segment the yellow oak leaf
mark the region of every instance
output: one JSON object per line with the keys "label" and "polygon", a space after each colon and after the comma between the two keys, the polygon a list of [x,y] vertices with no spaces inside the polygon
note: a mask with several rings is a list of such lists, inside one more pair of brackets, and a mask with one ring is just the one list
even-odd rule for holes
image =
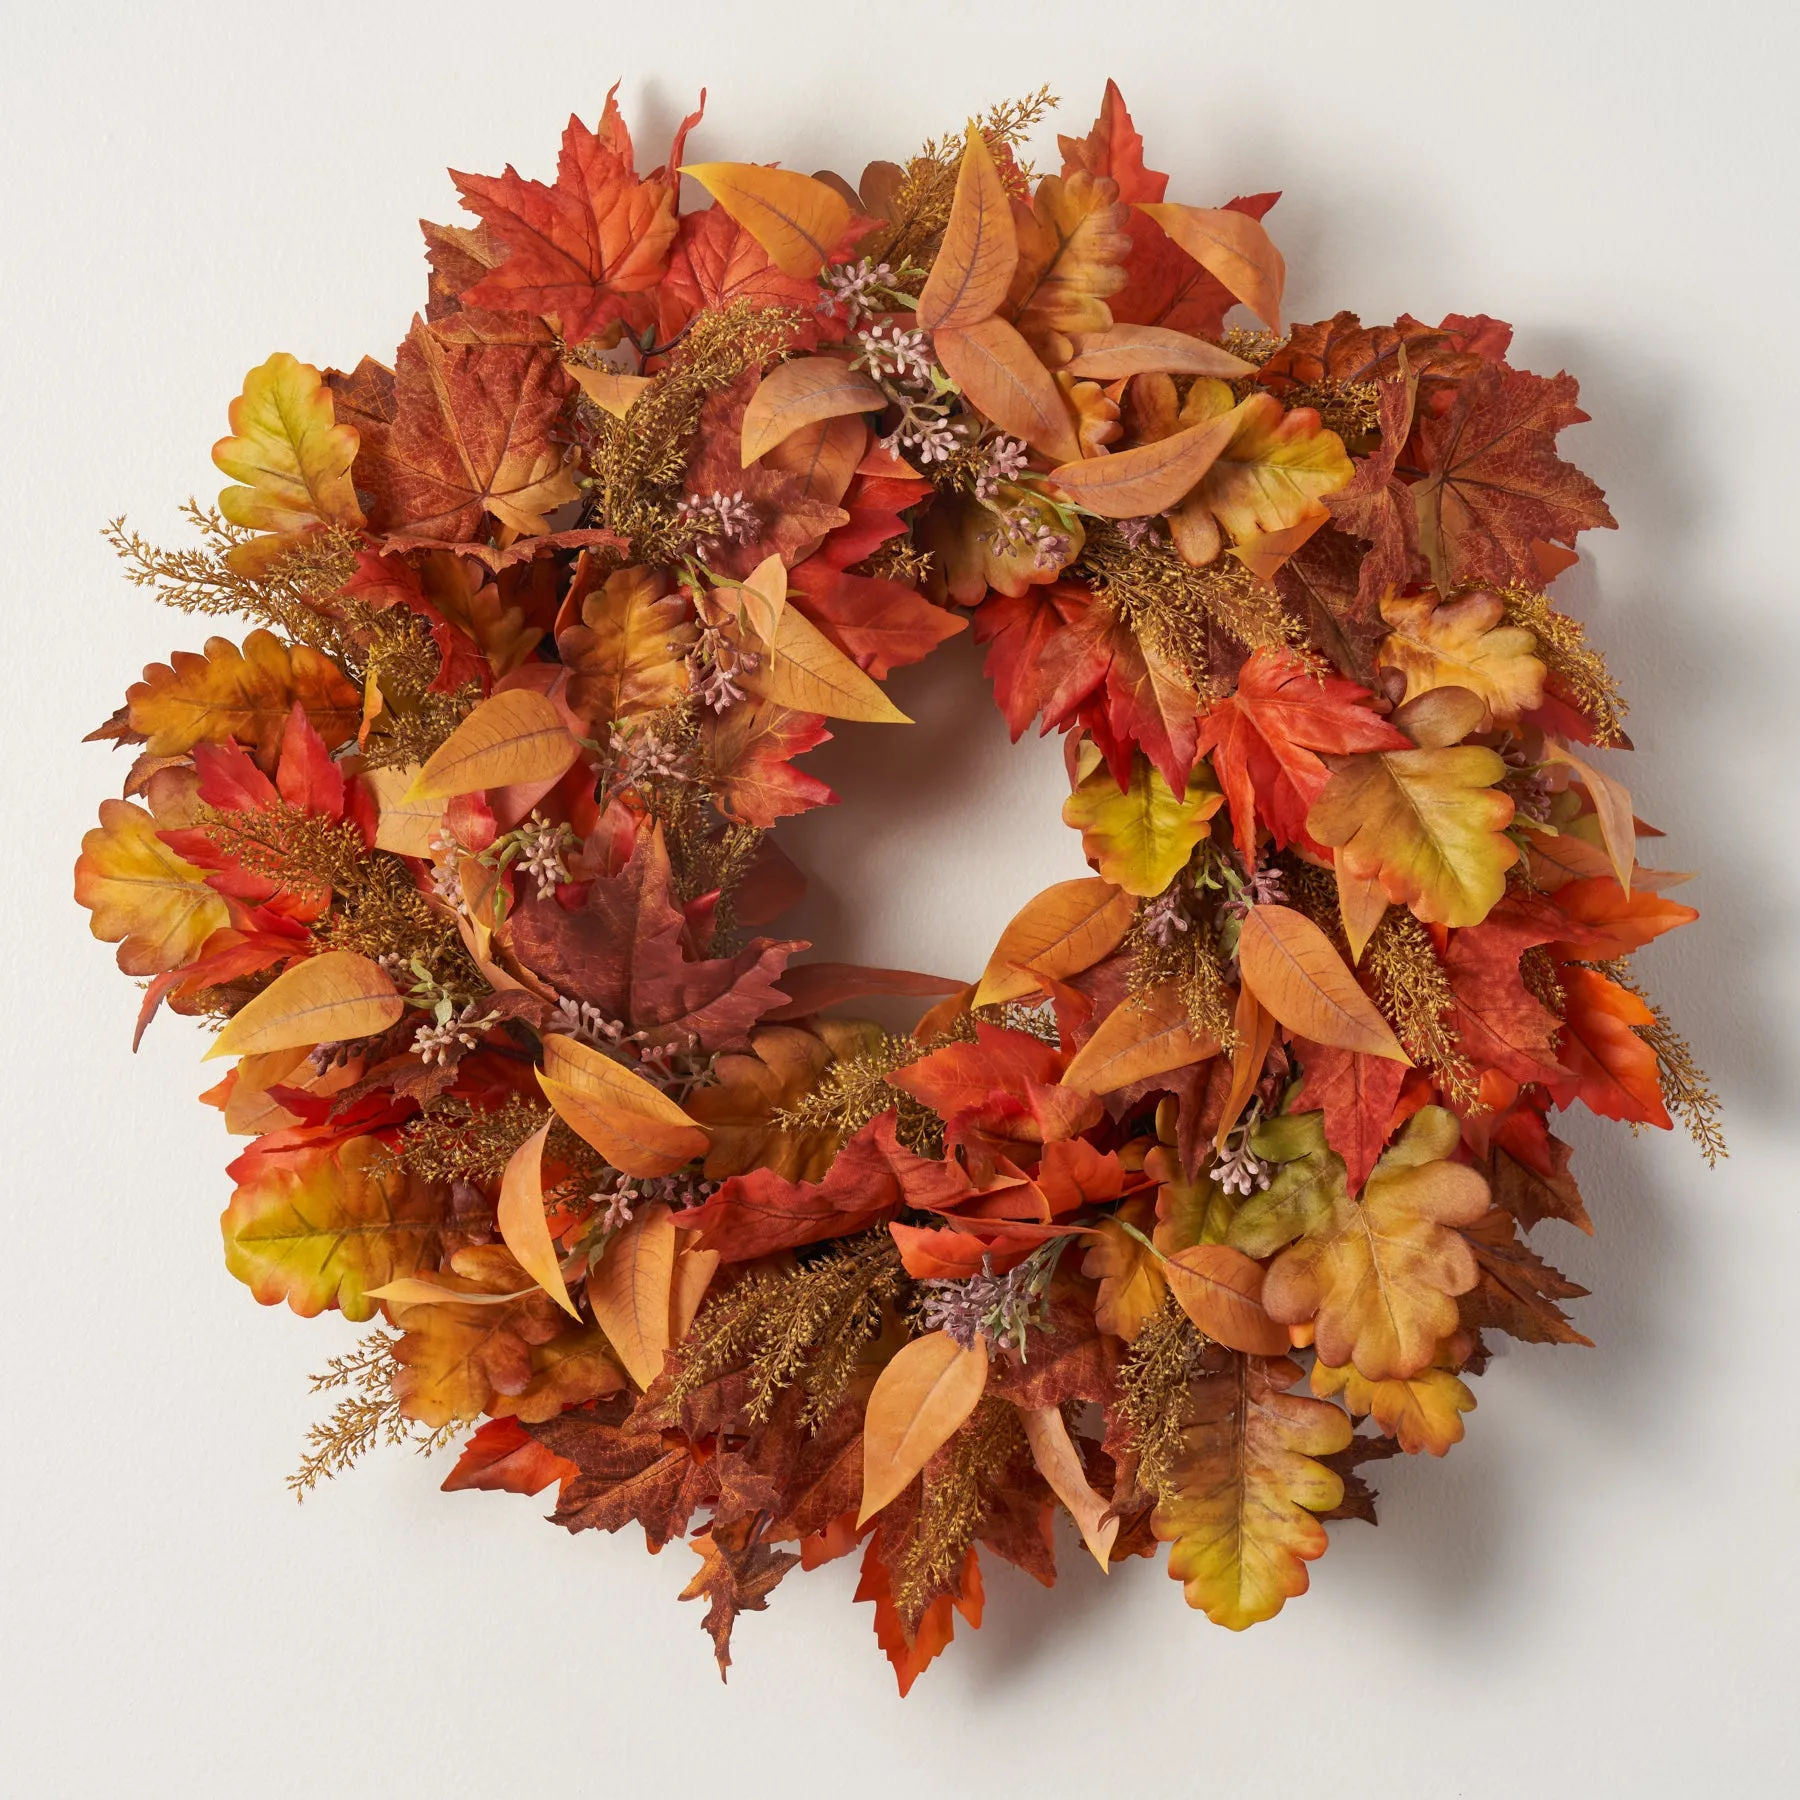
{"label": "yellow oak leaf", "polygon": [[1194,383],[1179,415],[1181,425],[1189,428],[1227,415],[1234,420],[1233,434],[1183,505],[1183,512],[1208,514],[1238,544],[1250,544],[1269,534],[1287,531],[1315,518],[1321,499],[1349,483],[1354,469],[1338,435],[1322,426],[1318,412],[1308,408],[1285,409],[1272,395],[1257,391],[1238,404],[1226,383],[1204,377]]}
{"label": "yellow oak leaf", "polygon": [[304,1318],[337,1307],[350,1320],[363,1321],[375,1314],[370,1291],[435,1264],[443,1213],[442,1195],[405,1171],[375,1138],[357,1137],[335,1145],[269,1153],[252,1146],[231,1170],[243,1177],[221,1219],[227,1268],[266,1306],[284,1301]]}
{"label": "yellow oak leaf", "polygon": [[1480,923],[1505,891],[1505,872],[1518,858],[1518,849],[1505,834],[1514,816],[1514,801],[1495,787],[1506,775],[1505,763],[1493,749],[1463,745],[1358,754],[1340,760],[1307,817],[1307,832],[1319,842],[1335,849],[1339,866],[1357,881],[1376,880],[1389,902],[1407,905],[1422,921],[1462,927]]}
{"label": "yellow oak leaf", "polygon": [[1084,1258],[1081,1273],[1098,1282],[1094,1313],[1097,1327],[1130,1343],[1136,1340],[1144,1324],[1159,1308],[1168,1289],[1156,1253],[1116,1221],[1122,1217],[1141,1232],[1147,1232],[1155,1218],[1155,1201],[1146,1194],[1126,1201],[1118,1210],[1117,1218],[1102,1219],[1093,1229],[1093,1241]]}
{"label": "yellow oak leaf", "polygon": [[1473,1168],[1446,1160],[1461,1138],[1457,1119],[1441,1108],[1427,1106],[1414,1116],[1400,1140],[1376,1164],[1359,1203],[1340,1193],[1329,1214],[1271,1265],[1261,1299],[1271,1316],[1291,1326],[1313,1322],[1319,1356],[1334,1367],[1350,1363],[1372,1381],[1410,1378],[1431,1364],[1440,1342],[1459,1325],[1455,1297],[1474,1287],[1480,1273],[1469,1245],[1454,1227],[1475,1223],[1489,1208],[1489,1185]]}
{"label": "yellow oak leaf", "polygon": [[283,352],[274,355],[246,375],[243,391],[228,409],[232,434],[213,446],[213,463],[241,485],[224,488],[219,497],[219,509],[230,523],[259,532],[291,533],[326,522],[357,528],[364,522],[350,474],[361,441],[354,426],[336,423],[332,395],[318,370]]}
{"label": "yellow oak leaf", "polygon": [[1125,228],[1129,210],[1119,202],[1117,182],[1080,171],[1067,177],[1047,176],[1039,183],[1031,208],[1016,211],[1018,259],[1007,296],[1006,314],[1048,367],[1057,368],[1071,360],[1074,334],[1106,332],[1114,322],[1106,299],[1126,285],[1125,263],[1133,244]]}
{"label": "yellow oak leaf", "polygon": [[[404,1334],[394,1354],[401,1367],[392,1384],[403,1416],[435,1428],[501,1411],[505,1397],[522,1401],[521,1416],[543,1415],[559,1373],[536,1354],[564,1334],[569,1322],[502,1245],[469,1246],[454,1253],[448,1271],[409,1285],[409,1298],[387,1300],[389,1315]],[[436,1290],[428,1302],[410,1298],[411,1290]]]}
{"label": "yellow oak leaf", "polygon": [[1426,1451],[1439,1458],[1466,1435],[1461,1415],[1475,1409],[1476,1398],[1452,1370],[1434,1365],[1408,1378],[1371,1381],[1352,1366],[1333,1367],[1319,1360],[1312,1370],[1311,1389],[1321,1399],[1341,1398],[1353,1416],[1372,1416],[1378,1429],[1387,1436],[1396,1438],[1407,1455]]}
{"label": "yellow oak leaf", "polygon": [[1104,762],[1087,774],[1063,806],[1063,821],[1082,832],[1084,852],[1103,877],[1131,895],[1148,897],[1162,893],[1188,861],[1196,844],[1206,835],[1207,823],[1223,804],[1223,795],[1209,786],[1198,769],[1182,797],[1176,796],[1163,775],[1140,754],[1134,758],[1129,785],[1121,790]]}
{"label": "yellow oak leaf", "polygon": [[1457,686],[1476,694],[1486,705],[1488,725],[1508,724],[1542,704],[1546,669],[1533,653],[1537,642],[1529,630],[1501,624],[1505,606],[1498,595],[1475,592],[1453,601],[1440,601],[1433,595],[1390,595],[1381,601],[1381,613],[1391,632],[1378,648],[1377,663],[1399,670],[1406,679],[1405,702],[1436,687]]}
{"label": "yellow oak leaf", "polygon": [[1190,1420],[1170,1472],[1175,1493],[1158,1503],[1151,1525],[1157,1538],[1170,1542],[1169,1575],[1183,1582],[1187,1602],[1218,1624],[1237,1631],[1271,1617],[1308,1586],[1306,1563],[1324,1554],[1328,1535],[1315,1514],[1332,1511],[1343,1499],[1342,1478],[1315,1459],[1345,1449],[1354,1433],[1350,1418],[1333,1404],[1289,1393],[1302,1373],[1291,1360],[1234,1354],[1224,1373],[1203,1376],[1192,1386]]}
{"label": "yellow oak leaf", "polygon": [[685,658],[694,640],[694,627],[686,619],[686,609],[665,575],[645,567],[621,568],[582,600],[581,623],[562,630],[557,637],[558,654],[570,670],[569,703],[572,711],[595,726],[595,735],[604,740],[609,727],[632,721],[676,703],[687,691],[688,679]]}
{"label": "yellow oak leaf", "polygon": [[362,712],[362,695],[330,660],[309,645],[287,645],[267,630],[256,630],[245,641],[241,650],[222,636],[208,639],[202,653],[175,651],[168,664],[152,664],[126,694],[129,726],[146,737],[146,753],[159,756],[180,755],[200,744],[237,741],[252,749],[264,770],[273,769],[293,706],[298,702],[329,749],[356,735]]}
{"label": "yellow oak leaf", "polygon": [[194,960],[209,937],[230,922],[226,902],[205,883],[203,873],[160,841],[156,820],[146,810],[120,799],[101,802],[99,826],[85,833],[75,871],[75,900],[91,912],[90,930],[98,940],[118,943],[117,964],[128,975],[150,976],[179,968]]}

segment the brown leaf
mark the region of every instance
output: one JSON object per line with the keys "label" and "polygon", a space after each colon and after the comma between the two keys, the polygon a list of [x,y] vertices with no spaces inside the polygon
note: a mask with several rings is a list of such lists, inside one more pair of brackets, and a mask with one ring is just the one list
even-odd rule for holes
{"label": "brown leaf", "polygon": [[730,1664],[730,1636],[737,1617],[742,1611],[766,1609],[768,1595],[790,1569],[802,1560],[797,1553],[775,1550],[755,1537],[748,1528],[717,1525],[691,1540],[691,1546],[702,1559],[702,1566],[679,1596],[682,1601],[703,1598],[710,1602],[702,1626],[714,1642],[716,1659],[724,1681]]}

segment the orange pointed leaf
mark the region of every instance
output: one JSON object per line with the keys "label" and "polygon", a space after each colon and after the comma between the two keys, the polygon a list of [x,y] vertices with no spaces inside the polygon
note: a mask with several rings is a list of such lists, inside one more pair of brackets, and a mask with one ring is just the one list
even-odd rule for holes
{"label": "orange pointed leaf", "polygon": [[424,765],[408,797],[415,800],[454,796],[523,783],[554,780],[568,770],[581,753],[556,706],[544,695],[524,687],[492,695],[473,710]]}
{"label": "orange pointed leaf", "polygon": [[207,1051],[208,1059],[229,1055],[258,1054],[292,1047],[371,1036],[397,1023],[406,1007],[386,972],[369,958],[347,951],[329,951],[294,964],[232,1017]]}
{"label": "orange pointed leaf", "polygon": [[698,181],[733,219],[754,237],[778,268],[789,277],[810,278],[821,270],[851,219],[851,206],[837,191],[825,183],[796,172],[750,164],[716,162],[683,166],[680,172]]}
{"label": "orange pointed leaf", "polygon": [[1273,331],[1280,331],[1280,310],[1285,281],[1285,262],[1260,221],[1232,208],[1206,209],[1170,203],[1139,203],[1136,209],[1153,219],[1180,248],[1216,278]]}
{"label": "orange pointed leaf", "polygon": [[1162,1273],[1182,1310],[1203,1334],[1236,1351],[1265,1356],[1280,1355],[1290,1347],[1288,1329],[1270,1317],[1261,1302],[1265,1271],[1244,1253],[1225,1245],[1201,1243],[1176,1251],[1165,1260]]}
{"label": "orange pointed leaf", "polygon": [[1064,464],[1081,460],[1082,451],[1074,422],[1051,375],[1016,328],[996,316],[964,328],[944,327],[933,336],[936,355],[948,374],[978,411],[1001,429]]}
{"label": "orange pointed leaf", "polygon": [[613,1166],[635,1176],[650,1177],[670,1173],[708,1150],[708,1136],[667,1094],[614,1059],[564,1034],[548,1034],[544,1039],[544,1064],[539,1076],[540,1084],[561,1118]]}
{"label": "orange pointed leaf", "polygon": [[1035,896],[1007,925],[976,990],[973,1005],[993,1005],[1039,991],[1038,974],[1060,980],[1091,967],[1122,943],[1135,912],[1135,899],[1112,883],[1097,877],[1058,883]]}
{"label": "orange pointed leaf", "polygon": [[1298,911],[1278,905],[1257,905],[1247,909],[1240,934],[1239,959],[1243,979],[1259,1001],[1288,1031],[1324,1045],[1410,1063],[1392,1030],[1320,928]]}
{"label": "orange pointed leaf", "polygon": [[550,1127],[548,1121],[512,1154],[503,1173],[496,1215],[501,1238],[525,1272],[570,1316],[580,1317],[569,1296],[546,1221],[541,1178],[541,1158]]}
{"label": "orange pointed leaf", "polygon": [[909,1341],[883,1369],[869,1397],[864,1420],[864,1483],[857,1523],[863,1523],[897,1497],[972,1412],[986,1390],[989,1359],[984,1340],[965,1350],[941,1330]]}
{"label": "orange pointed leaf", "polygon": [[800,357],[777,365],[758,385],[744,414],[741,437],[741,463],[746,467],[806,426],[835,417],[882,410],[889,403],[886,393],[867,375],[835,357]]}
{"label": "orange pointed leaf", "polygon": [[668,1207],[659,1203],[645,1208],[610,1239],[599,1264],[590,1271],[586,1293],[596,1321],[632,1380],[641,1388],[647,1388],[659,1373],[670,1342],[672,1299],[678,1236]]}
{"label": "orange pointed leaf", "polygon": [[1018,261],[1018,245],[1009,196],[982,133],[972,124],[968,130],[949,221],[916,310],[918,323],[928,331],[972,326],[993,316],[1005,299]]}
{"label": "orange pointed leaf", "polygon": [[1239,421],[1229,414],[1191,426],[1168,437],[1125,451],[1068,463],[1051,471],[1049,478],[1080,506],[1107,518],[1130,518],[1163,512],[1178,504],[1204,476],[1236,434]]}

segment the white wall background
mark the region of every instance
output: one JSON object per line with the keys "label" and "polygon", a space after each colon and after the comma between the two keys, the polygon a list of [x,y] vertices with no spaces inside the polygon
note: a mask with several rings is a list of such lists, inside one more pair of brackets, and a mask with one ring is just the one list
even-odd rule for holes
{"label": "white wall background", "polygon": [[[573,1793],[896,1796],[920,1791],[1477,1797],[1792,1793],[1800,1463],[1788,1328],[1799,1239],[1796,1153],[1794,359],[1796,15],[1779,0],[1508,0],[1508,5],[1141,0],[834,6],[760,0],[564,5],[92,3],[9,7],[0,30],[0,490],[9,527],[3,646],[6,1198],[0,1326],[9,1409],[0,1429],[0,1786],[30,1796]],[[166,536],[178,501],[219,485],[206,456],[243,371],[278,346],[325,364],[390,352],[424,290],[414,219],[455,217],[445,166],[549,175],[565,115],[594,117],[615,75],[650,162],[702,82],[712,95],[698,154],[856,169],[1047,79],[1082,130],[1111,71],[1179,196],[1205,202],[1276,186],[1295,317],[1487,310],[1516,321],[1522,364],[1578,372],[1594,422],[1566,440],[1620,517],[1571,588],[1637,703],[1632,782],[1706,918],[1642,963],[1722,1085],[1735,1154],[1711,1177],[1684,1143],[1574,1126],[1599,1237],[1547,1246],[1596,1296],[1578,1309],[1595,1351],[1506,1348],[1451,1459],[1383,1465],[1383,1525],[1340,1527],[1308,1597],[1241,1639],[1187,1612],[1159,1565],[1101,1577],[1077,1552],[1054,1594],[996,1567],[988,1615],[898,1704],[847,1563],[790,1583],[739,1628],[732,1684],[719,1688],[694,1608],[674,1605],[692,1556],[545,1528],[536,1501],[434,1491],[443,1471],[391,1452],[298,1509],[281,1486],[313,1409],[304,1380],[353,1330],[258,1309],[219,1266],[224,1140],[185,1024],[163,1019],[135,1062],[126,1050],[136,997],[68,899],[76,841],[125,765],[78,743],[145,663],[204,634],[122,584],[97,531],[117,511]],[[847,802],[787,834],[826,883],[811,920],[835,954],[969,971],[1024,896],[1074,868],[1053,747],[1008,748],[969,654],[952,652],[894,685],[922,722],[906,742],[855,726],[813,761]]]}

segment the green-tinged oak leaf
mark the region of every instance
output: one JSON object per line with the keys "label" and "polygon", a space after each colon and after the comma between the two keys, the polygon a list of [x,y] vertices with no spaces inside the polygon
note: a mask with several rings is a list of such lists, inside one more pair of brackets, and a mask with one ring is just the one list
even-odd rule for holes
{"label": "green-tinged oak leaf", "polygon": [[1270,1359],[1234,1354],[1224,1373],[1204,1376],[1192,1385],[1190,1418],[1170,1473],[1175,1492],[1157,1505],[1151,1524],[1157,1538],[1170,1542],[1169,1574],[1183,1583],[1187,1601],[1215,1623],[1237,1631],[1273,1616],[1308,1586],[1307,1565],[1327,1549],[1326,1530],[1316,1515],[1336,1508],[1344,1492],[1341,1477],[1316,1459],[1344,1450],[1354,1433],[1349,1417],[1333,1404],[1289,1393],[1302,1373],[1286,1356]]}
{"label": "green-tinged oak leaf", "polygon": [[1480,746],[1460,745],[1355,755],[1341,760],[1307,816],[1307,830],[1316,840],[1337,850],[1338,864],[1358,880],[1376,880],[1389,901],[1408,906],[1422,921],[1458,927],[1479,924],[1505,891],[1505,872],[1517,860],[1518,850],[1505,833],[1513,818],[1514,802],[1497,788],[1507,769],[1497,752]]}

